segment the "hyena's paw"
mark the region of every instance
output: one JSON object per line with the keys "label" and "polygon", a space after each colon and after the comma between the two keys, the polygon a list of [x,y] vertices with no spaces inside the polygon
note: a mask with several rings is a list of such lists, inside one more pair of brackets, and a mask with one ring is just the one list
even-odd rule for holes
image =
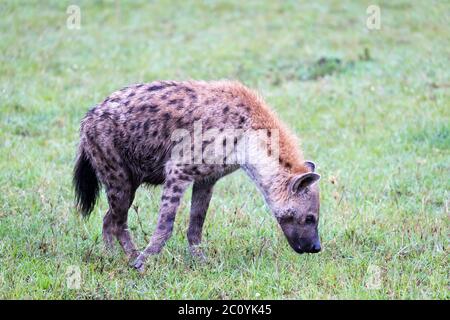
{"label": "hyena's paw", "polygon": [[140,252],[136,250],[134,250],[128,253],[126,253],[126,255],[128,259],[130,265],[133,265],[136,260],[140,254]]}
{"label": "hyena's paw", "polygon": [[141,254],[132,262],[131,266],[140,273],[144,273],[145,269],[145,261],[146,257]]}
{"label": "hyena's paw", "polygon": [[189,249],[192,256],[195,260],[202,263],[206,263],[207,262],[207,258],[202,249],[198,246],[190,246]]}

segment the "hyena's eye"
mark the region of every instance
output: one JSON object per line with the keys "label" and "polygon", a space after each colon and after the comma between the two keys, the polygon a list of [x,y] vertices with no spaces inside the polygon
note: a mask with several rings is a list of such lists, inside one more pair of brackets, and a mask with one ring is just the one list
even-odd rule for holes
{"label": "hyena's eye", "polygon": [[312,215],[307,215],[305,221],[306,224],[314,224],[315,222],[315,217]]}

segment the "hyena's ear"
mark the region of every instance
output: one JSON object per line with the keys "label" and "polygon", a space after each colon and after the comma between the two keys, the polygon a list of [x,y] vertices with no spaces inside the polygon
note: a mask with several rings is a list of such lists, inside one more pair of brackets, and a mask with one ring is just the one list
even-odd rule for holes
{"label": "hyena's ear", "polygon": [[310,161],[305,161],[304,163],[306,167],[307,167],[312,171],[310,172],[315,172],[315,170],[316,166],[314,162]]}
{"label": "hyena's ear", "polygon": [[320,175],[314,172],[309,172],[293,177],[292,179],[289,186],[291,192],[293,193],[297,193],[301,192],[306,188],[311,185],[320,180]]}

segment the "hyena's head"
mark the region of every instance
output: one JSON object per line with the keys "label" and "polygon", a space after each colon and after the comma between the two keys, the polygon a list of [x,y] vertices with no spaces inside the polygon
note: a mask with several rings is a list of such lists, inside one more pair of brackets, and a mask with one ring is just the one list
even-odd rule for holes
{"label": "hyena's head", "polygon": [[280,210],[277,215],[277,219],[291,247],[298,253],[318,253],[321,249],[320,239],[318,233],[319,211],[320,204],[319,197],[319,190],[316,182],[320,179],[320,175],[315,172],[315,164],[309,161],[304,163],[310,170],[310,172],[291,177],[288,185],[288,189],[289,196],[287,201]]}

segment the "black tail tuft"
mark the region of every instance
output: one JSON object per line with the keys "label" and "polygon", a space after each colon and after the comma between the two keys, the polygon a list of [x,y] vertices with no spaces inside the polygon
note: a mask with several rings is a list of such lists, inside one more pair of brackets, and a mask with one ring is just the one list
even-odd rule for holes
{"label": "black tail tuft", "polygon": [[73,184],[75,191],[76,205],[78,209],[82,214],[85,217],[89,216],[95,205],[99,193],[100,187],[99,181],[97,177],[94,169],[83,148],[80,145],[80,150],[74,169]]}

